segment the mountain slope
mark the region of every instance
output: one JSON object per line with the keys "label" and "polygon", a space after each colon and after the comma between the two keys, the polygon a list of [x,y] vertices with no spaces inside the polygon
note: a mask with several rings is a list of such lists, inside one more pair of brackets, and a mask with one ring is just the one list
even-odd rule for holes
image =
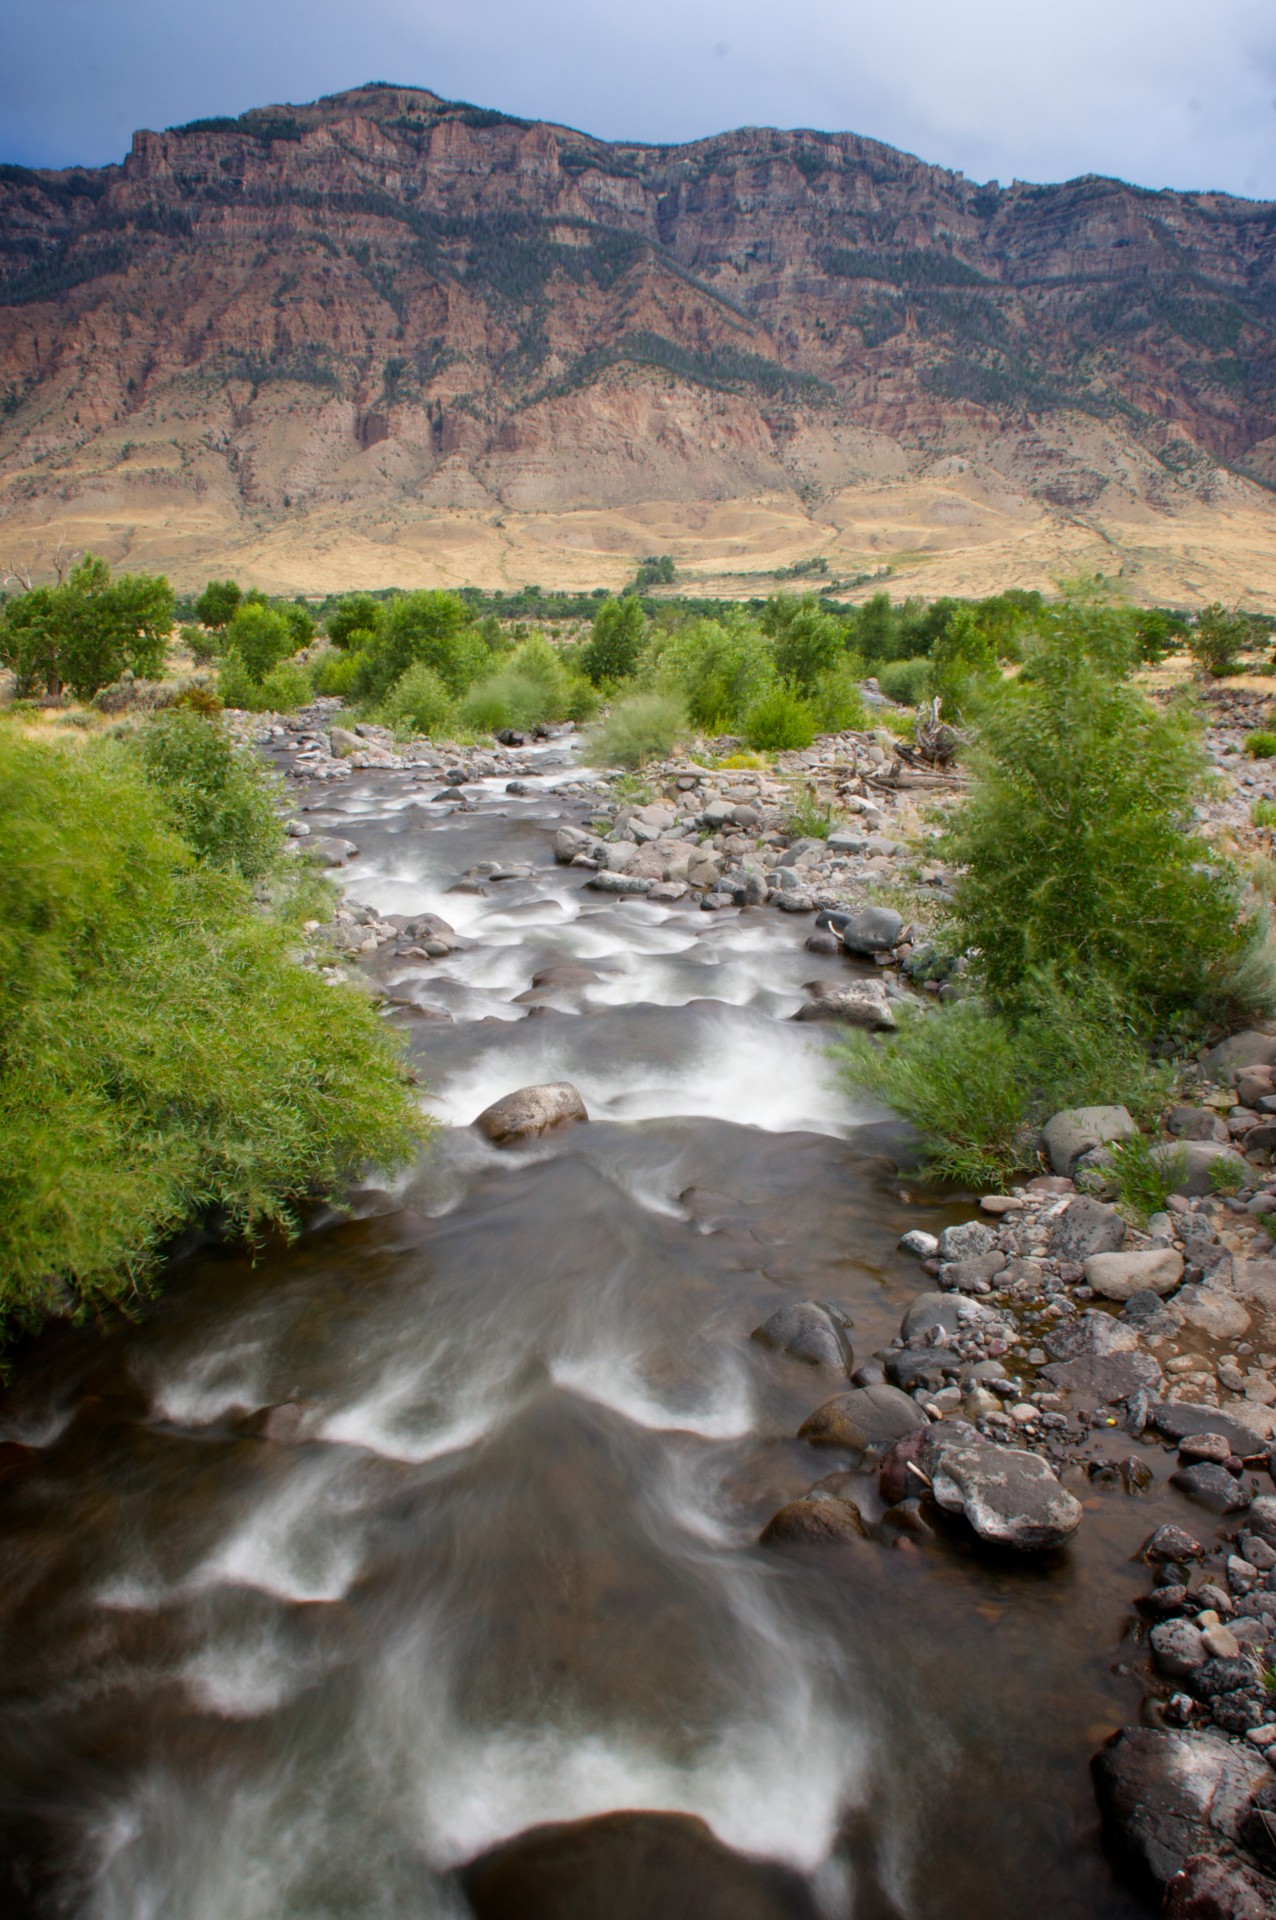
{"label": "mountain slope", "polygon": [[52,174],[0,167],[0,536],[10,560],[65,535],[191,580],[227,563],[274,587],[441,579],[617,581],[654,548],[701,572],[760,569],[819,552],[844,574],[895,563],[902,584],[980,586],[1099,564],[1144,596],[1276,598],[1276,206],[1205,194],[1150,193],[1096,178],[1054,187],[984,187],[857,136],[747,129],[676,148],[612,144],[397,88],[367,87],[318,102],[136,137],[123,166]]}

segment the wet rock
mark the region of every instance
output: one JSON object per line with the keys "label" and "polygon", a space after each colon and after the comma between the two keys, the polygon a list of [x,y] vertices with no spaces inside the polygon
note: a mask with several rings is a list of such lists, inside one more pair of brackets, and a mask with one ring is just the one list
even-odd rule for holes
{"label": "wet rock", "polygon": [[1160,1887],[1174,1878],[1190,1858],[1238,1842],[1252,1794],[1271,1777],[1266,1761],[1215,1731],[1130,1728],[1116,1734],[1093,1760],[1096,1791],[1106,1827],[1131,1863]]}
{"label": "wet rock", "polygon": [[1204,1665],[1208,1654],[1201,1629],[1189,1620],[1176,1619],[1162,1622],[1151,1630],[1149,1640],[1157,1670],[1168,1678],[1183,1679]]}
{"label": "wet rock", "polygon": [[1202,1854],[1189,1859],[1167,1885],[1161,1920],[1273,1920],[1276,1915],[1276,1884],[1239,1858]]}
{"label": "wet rock", "polygon": [[364,743],[354,732],[341,727],[334,727],[329,730],[328,738],[330,751],[333,757],[340,758],[360,750]]}
{"label": "wet rock", "polygon": [[1185,1464],[1195,1461],[1202,1461],[1222,1465],[1234,1457],[1230,1441],[1224,1435],[1216,1433],[1204,1433],[1187,1436],[1181,1442],[1179,1448],[1180,1461]]}
{"label": "wet rock", "polygon": [[907,1343],[936,1329],[940,1329],[951,1335],[968,1328],[1000,1323],[1001,1317],[989,1306],[949,1293],[927,1293],[919,1296],[909,1305],[901,1324],[901,1334]]}
{"label": "wet rock", "polygon": [[573,1822],[534,1827],[462,1867],[458,1877],[474,1920],[589,1920],[604,1913],[611,1920],[751,1920],[817,1920],[817,1908],[805,1881],[789,1867],[740,1856],[719,1842],[700,1818],[674,1813],[624,1811]]}
{"label": "wet rock", "polygon": [[499,1145],[515,1140],[541,1134],[549,1128],[570,1121],[588,1120],[588,1115],[579,1091],[571,1083],[559,1082],[523,1088],[504,1097],[484,1110],[473,1123],[490,1139]]}
{"label": "wet rock", "polygon": [[1205,1550],[1201,1543],[1183,1529],[1171,1524],[1164,1524],[1156,1529],[1143,1546],[1138,1557],[1152,1565],[1162,1565],[1180,1562],[1189,1562],[1203,1557]]}
{"label": "wet rock", "polygon": [[996,1248],[996,1236],[994,1230],[982,1222],[975,1220],[946,1228],[939,1237],[937,1251],[940,1262],[956,1262],[988,1254]]}
{"label": "wet rock", "polygon": [[941,1261],[938,1270],[940,1285],[949,1290],[975,1294],[989,1291],[993,1283],[1007,1267],[1006,1256],[998,1250],[978,1257],[948,1262]]}
{"label": "wet rock", "polygon": [[1042,1376],[1055,1390],[1068,1392],[1089,1406],[1116,1405],[1140,1391],[1159,1392],[1163,1384],[1160,1367],[1152,1355],[1138,1350],[1095,1355],[1083,1355],[1067,1361],[1052,1363],[1042,1369]]}
{"label": "wet rock", "polygon": [[1178,1468],[1171,1476],[1171,1484],[1197,1502],[1215,1512],[1225,1513],[1243,1510],[1249,1505],[1250,1497],[1243,1483],[1223,1467],[1207,1462],[1199,1462],[1192,1465]]}
{"label": "wet rock", "polygon": [[1084,1279],[1094,1292],[1106,1298],[1125,1301],[1138,1292],[1148,1291],[1162,1296],[1170,1292],[1181,1280],[1183,1272],[1183,1258],[1174,1248],[1155,1248],[1141,1251],[1100,1253],[1091,1256],[1083,1262]]}
{"label": "wet rock", "polygon": [[843,1328],[828,1309],[814,1300],[784,1304],[765,1322],[753,1331],[751,1338],[770,1348],[809,1365],[848,1371],[853,1356],[844,1336]]}
{"label": "wet rock", "polygon": [[1231,1443],[1234,1451],[1242,1460],[1265,1452],[1263,1444],[1253,1430],[1218,1409],[1183,1401],[1164,1401],[1153,1407],[1150,1412],[1150,1423],[1165,1437],[1176,1442],[1193,1433],[1215,1432],[1225,1435]]}
{"label": "wet rock", "polygon": [[595,836],[583,830],[562,824],[556,831],[553,842],[553,853],[555,861],[568,866],[578,854],[588,854],[597,843]]}
{"label": "wet rock", "polygon": [[1173,1144],[1163,1143],[1151,1148],[1149,1155],[1173,1183],[1173,1192],[1186,1197],[1203,1197],[1215,1191],[1214,1181],[1223,1170],[1234,1171],[1242,1183],[1249,1171],[1243,1156],[1230,1147],[1210,1141],[1187,1140]]}
{"label": "wet rock", "polygon": [[551,964],[532,975],[531,986],[533,990],[556,990],[582,987],[597,983],[604,977],[594,969],[582,963],[571,961],[562,961]]}
{"label": "wet rock", "polygon": [[878,1474],[878,1492],[886,1504],[891,1505],[919,1496],[927,1487],[927,1477],[920,1461],[928,1428],[919,1428],[895,1441],[882,1457]]}
{"label": "wet rock", "polygon": [[1122,1106],[1065,1109],[1050,1119],[1043,1130],[1043,1140],[1052,1168],[1057,1175],[1070,1177],[1082,1156],[1096,1148],[1133,1137],[1137,1129],[1128,1111]]}
{"label": "wet rock", "polygon": [[622,897],[647,895],[656,883],[652,878],[608,869],[594,873],[586,883],[588,889]]}
{"label": "wet rock", "polygon": [[913,1394],[919,1387],[929,1394],[939,1391],[945,1385],[945,1373],[953,1367],[953,1356],[943,1349],[923,1348],[898,1350],[891,1353],[884,1364],[888,1380],[906,1392]]}
{"label": "wet rock", "polygon": [[305,849],[306,857],[328,868],[343,867],[359,850],[354,844],[344,839],[328,836],[309,838]]}
{"label": "wet rock", "polygon": [[788,1503],[774,1515],[759,1537],[759,1544],[766,1546],[797,1541],[836,1542],[854,1541],[868,1538],[868,1532],[859,1509],[853,1501],[839,1496],[815,1492]]}
{"label": "wet rock", "polygon": [[1093,1255],[1117,1251],[1125,1245],[1127,1224],[1115,1209],[1085,1196],[1077,1196],[1052,1223],[1048,1241],[1049,1254],[1056,1259],[1080,1262]]}
{"label": "wet rock", "polygon": [[908,1395],[887,1384],[852,1389],[821,1404],[802,1425],[797,1436],[816,1445],[841,1447],[859,1453],[887,1448],[897,1439],[927,1424],[926,1416]]}
{"label": "wet rock", "polygon": [[793,1017],[798,1021],[832,1020],[873,1031],[895,1031],[897,1022],[888,1002],[884,982],[876,978],[846,983],[819,981],[806,983],[804,990],[811,998]]}
{"label": "wet rock", "polygon": [[910,1253],[921,1259],[931,1259],[937,1256],[939,1243],[936,1237],[920,1229],[913,1229],[903,1234],[898,1243],[899,1250]]}
{"label": "wet rock", "polygon": [[1060,1546],[1074,1534],[1083,1514],[1080,1502],[1062,1487],[1047,1462],[1035,1453],[999,1445],[981,1437],[975,1429],[959,1421],[942,1421],[928,1430],[921,1463],[931,1480],[933,1498],[946,1511],[962,1513],[978,1536],[989,1543],[1022,1551],[1038,1551]]}
{"label": "wet rock", "polygon": [[901,915],[888,907],[868,906],[850,913],[841,929],[843,944],[851,954],[866,956],[892,951],[900,942],[905,924]]}
{"label": "wet rock", "polygon": [[1144,1339],[1154,1335],[1170,1336],[1178,1332],[1179,1322],[1172,1309],[1168,1308],[1157,1295],[1147,1290],[1140,1290],[1129,1297],[1122,1310],[1119,1321]]}
{"label": "wet rock", "polygon": [[1276,1546],[1276,1495],[1262,1494],[1252,1501],[1247,1517],[1247,1524],[1250,1530],[1270,1545]]}
{"label": "wet rock", "polygon": [[1107,1312],[1087,1310],[1075,1321],[1050,1332],[1044,1339],[1045,1350],[1052,1361],[1065,1362],[1080,1358],[1135,1352],[1141,1346],[1138,1331]]}

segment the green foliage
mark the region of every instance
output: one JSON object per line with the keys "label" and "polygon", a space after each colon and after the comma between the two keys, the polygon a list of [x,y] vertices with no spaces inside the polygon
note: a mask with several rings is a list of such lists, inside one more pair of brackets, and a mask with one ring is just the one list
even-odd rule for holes
{"label": "green foliage", "polygon": [[418,663],[407,669],[395,684],[382,706],[382,721],[400,735],[422,735],[432,738],[444,738],[455,733],[457,721],[457,702],[439,675],[430,667]]}
{"label": "green foliage", "polygon": [[204,628],[217,630],[224,629],[240,605],[242,594],[240,587],[232,580],[217,581],[211,579],[193,605],[196,618]]}
{"label": "green foliage", "polygon": [[779,676],[809,694],[822,677],[835,670],[844,654],[846,635],[842,622],[832,615],[822,611],[814,595],[803,596],[779,595],[769,601],[762,614],[762,627],[772,637],[775,667]]}
{"label": "green foliage", "polygon": [[940,699],[942,712],[946,718],[958,720],[996,673],[997,662],[993,640],[980,628],[973,610],[959,607],[950,617],[931,651],[929,661],[931,686]]}
{"label": "green foliage", "polygon": [[773,652],[766,638],[744,613],[730,610],[719,620],[694,619],[652,641],[651,666],[658,688],[682,699],[693,724],[708,731],[732,730],[742,725],[747,710],[776,683]]}
{"label": "green foliage", "polygon": [[353,696],[357,687],[362,655],[357,652],[342,652],[334,648],[327,651],[311,664],[314,689],[317,694],[345,698]]}
{"label": "green foliage", "polygon": [[1141,1227],[1151,1215],[1164,1210],[1169,1197],[1181,1184],[1187,1172],[1187,1153],[1181,1146],[1158,1158],[1153,1155],[1153,1141],[1141,1133],[1108,1148],[1109,1171],[1116,1185],[1121,1209],[1133,1223]]}
{"label": "green foliage", "polygon": [[326,616],[324,624],[329,638],[337,648],[346,649],[369,644],[369,639],[376,636],[382,615],[382,604],[368,594],[356,594],[344,597]]}
{"label": "green foliage", "polygon": [[1208,1171],[1208,1175],[1211,1192],[1221,1194],[1235,1194],[1246,1184],[1246,1175],[1244,1166],[1232,1160],[1220,1157],[1211,1161]]}
{"label": "green foliage", "polygon": [[1055,615],[1049,634],[1032,645],[1022,675],[987,702],[971,763],[975,785],[940,846],[940,857],[963,869],[955,904],[965,941],[979,953],[979,969],[994,1002],[1012,1007],[1034,975],[1053,965],[1065,980],[1106,979],[1159,1021],[1208,1020],[1234,992],[1238,968],[1259,931],[1242,920],[1236,882],[1189,829],[1205,766],[1197,738],[1182,713],[1157,709],[1114,671],[1113,635],[1107,624],[1075,605]]}
{"label": "green foliage", "polygon": [[651,761],[668,758],[687,723],[685,709],[674,695],[652,692],[638,692],[617,700],[604,720],[591,734],[586,744],[586,755],[593,764],[637,768]]}
{"label": "green foliage", "polygon": [[1201,669],[1216,678],[1235,672],[1239,664],[1239,656],[1251,641],[1250,623],[1242,613],[1227,610],[1217,601],[1203,609],[1186,635],[1188,650]]}
{"label": "green foliage", "polygon": [[251,681],[260,682],[294,650],[290,624],[285,614],[258,601],[249,599],[242,602],[228,622],[225,631],[226,658],[235,653]]}
{"label": "green foliage", "polygon": [[844,656],[840,663],[821,674],[810,693],[809,700],[819,732],[832,732],[867,729],[869,721],[860,685],[861,663],[854,656]]}
{"label": "green foliage", "polygon": [[308,607],[302,601],[295,601],[280,608],[288,625],[290,636],[290,647],[293,652],[309,645],[316,635],[315,621]]}
{"label": "green foliage", "polygon": [[149,720],[142,737],[141,749],[146,778],[161,794],[168,820],[201,860],[250,880],[264,876],[277,862],[285,839],[275,803],[276,787],[260,762],[237,748],[223,723],[188,708],[173,707]]}
{"label": "green foliage", "polygon": [[[464,601],[457,595],[438,591],[420,591],[407,594],[389,603],[381,613],[371,643],[364,647],[359,690],[369,701],[380,701],[408,668],[419,663],[434,670],[454,696],[460,696],[490,669],[491,655]],[[355,628],[347,638],[362,630]]]}
{"label": "green foliage", "polygon": [[176,603],[168,581],[161,576],[122,575],[112,581],[106,561],[87,553],[59,586],[35,588],[6,602],[0,620],[0,662],[14,671],[20,695],[55,694],[68,687],[80,699],[88,699],[102,687],[119,679],[126,669],[143,678],[161,673]]}
{"label": "green foliage", "polygon": [[220,643],[218,635],[204,626],[184,625],[180,630],[180,636],[196,665],[207,665],[217,654]]}
{"label": "green foliage", "polygon": [[73,750],[29,742],[0,730],[0,1309],[6,1326],[34,1325],[49,1309],[127,1303],[148,1283],[163,1241],[190,1219],[212,1211],[235,1233],[292,1227],[297,1205],[312,1193],[337,1190],[370,1160],[390,1168],[411,1158],[422,1132],[383,1027],[364,996],[328,983],[290,961],[290,930],[255,909],[245,882],[200,860],[167,823],[165,792],[149,784],[134,753],[111,743],[88,742]]}
{"label": "green foliage", "polygon": [[1263,730],[1252,730],[1246,734],[1244,745],[1245,751],[1251,758],[1268,759],[1276,756],[1276,733]]}
{"label": "green foliage", "polygon": [[271,670],[258,685],[255,710],[282,713],[291,712],[308,703],[312,696],[310,676],[300,662],[285,660]]}
{"label": "green foliage", "polygon": [[880,690],[889,699],[904,706],[915,707],[930,696],[932,681],[932,671],[929,659],[924,657],[888,662],[879,669],[877,677]]}
{"label": "green foliage", "polygon": [[672,557],[668,555],[644,557],[639,564],[634,583],[635,590],[639,593],[654,585],[672,585],[676,576],[676,569]]}
{"label": "green foliage", "polygon": [[939,1177],[977,1187],[992,1188],[1034,1161],[1038,1127],[1053,1113],[1073,1105],[1122,1102],[1135,1114],[1150,1114],[1163,1102],[1173,1075],[1150,1060],[1142,1035],[1116,1014],[1114,1000],[1104,987],[1071,995],[1049,977],[1040,977],[1017,1019],[997,1011],[975,996],[902,1014],[899,1032],[880,1041],[865,1033],[852,1034],[835,1048],[843,1078],[852,1086],[876,1094],[914,1123],[923,1137],[931,1170]]}
{"label": "green foliage", "polygon": [[636,671],[646,629],[646,619],[640,602],[633,595],[604,601],[594,619],[591,637],[581,651],[580,662],[583,671],[595,686],[610,684],[632,677]]}
{"label": "green foliage", "polygon": [[758,750],[771,753],[788,750],[802,750],[811,745],[816,733],[816,718],[810,706],[791,685],[779,684],[762,694],[747,711],[744,717],[744,732],[749,745]]}
{"label": "green foliage", "polygon": [[1251,823],[1257,828],[1271,831],[1276,829],[1276,800],[1266,797],[1260,797],[1252,801],[1250,811]]}
{"label": "green foliage", "polygon": [[827,839],[835,823],[836,813],[833,805],[820,802],[813,787],[808,786],[795,800],[785,821],[785,830],[794,837]]}

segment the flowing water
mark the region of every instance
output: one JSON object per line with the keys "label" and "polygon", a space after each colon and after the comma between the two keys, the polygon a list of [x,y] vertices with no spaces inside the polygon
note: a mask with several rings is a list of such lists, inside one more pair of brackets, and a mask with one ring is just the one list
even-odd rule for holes
{"label": "flowing water", "polygon": [[[626,1807],[694,1812],[730,1847],[800,1869],[825,1914],[943,1920],[1122,1920],[1143,1911],[1113,1880],[1099,1842],[1085,1762],[1096,1743],[1138,1711],[1139,1684],[1118,1669],[1138,1572],[1127,1559],[1174,1498],[1095,1491],[1075,1546],[1046,1565],[991,1560],[954,1532],[813,1549],[761,1550],[757,1533],[780,1504],[847,1463],[793,1439],[802,1418],[837,1385],[747,1338],[783,1300],[813,1295],[850,1312],[861,1358],[888,1340],[923,1281],[895,1246],[901,1230],[961,1216],[914,1194],[886,1156],[892,1123],[839,1088],[826,1060],[827,1029],[791,1022],[805,980],[840,968],[802,950],[808,922],[761,910],[710,914],[591,894],[549,857],[555,784],[572,775],[548,753],[523,798],[486,786],[473,809],[441,818],[426,789],[383,774],[317,798],[311,820],[358,843],[348,894],[385,912],[441,911],[472,944],[443,962],[380,962],[445,1134],[391,1196],[366,1194],[354,1219],[324,1213],[293,1246],[250,1260],[207,1245],[175,1261],[162,1301],[135,1326],[47,1336],[27,1358],[0,1420],[0,1629],[4,1651],[0,1786],[5,1912],[52,1920],[415,1920],[466,1913],[455,1868],[523,1828]],[[563,1078],[580,1087],[592,1121],[502,1152],[468,1125],[490,1100],[527,1083]],[[448,892],[458,872],[483,859],[533,863],[533,873],[478,894]],[[568,960],[590,970],[525,1000],[533,973]],[[881,1518],[871,1478],[853,1479],[867,1518]]]}

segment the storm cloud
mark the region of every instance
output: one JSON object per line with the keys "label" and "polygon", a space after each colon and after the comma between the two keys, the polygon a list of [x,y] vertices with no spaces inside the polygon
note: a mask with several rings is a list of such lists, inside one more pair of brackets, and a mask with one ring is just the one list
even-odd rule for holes
{"label": "storm cloud", "polygon": [[1052,180],[1103,172],[1148,186],[1209,189],[1276,199],[1276,13],[1269,0],[1008,0],[914,0],[906,7],[852,0],[649,0],[630,8],[584,0],[358,0],[9,0],[0,77],[0,159],[35,165],[97,164],[122,157],[133,131],[278,102],[306,100],[372,79],[388,80],[617,138],[677,142],[745,124],[856,130],[977,178]]}

